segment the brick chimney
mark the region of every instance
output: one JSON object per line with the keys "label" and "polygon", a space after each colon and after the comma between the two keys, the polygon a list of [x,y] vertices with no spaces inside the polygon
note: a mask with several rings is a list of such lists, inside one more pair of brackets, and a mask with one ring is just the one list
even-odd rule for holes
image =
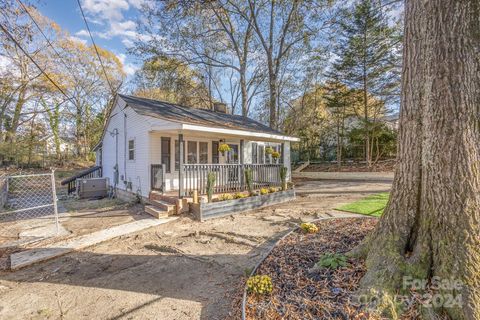
{"label": "brick chimney", "polygon": [[219,102],[214,102],[213,105],[214,108],[213,108],[215,112],[223,113],[227,113],[227,108],[225,103]]}

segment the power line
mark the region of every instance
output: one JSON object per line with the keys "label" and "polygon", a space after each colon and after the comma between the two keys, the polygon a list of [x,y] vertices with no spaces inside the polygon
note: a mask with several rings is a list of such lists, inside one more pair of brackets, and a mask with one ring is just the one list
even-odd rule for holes
{"label": "power line", "polygon": [[94,41],[93,37],[88,24],[81,5],[80,0],[77,0],[77,2],[79,7],[84,21],[91,40],[97,56],[98,58],[107,82],[111,90],[112,95],[116,94],[114,89],[108,77],[103,63],[96,45]]}
{"label": "power line", "polygon": [[[70,73],[71,69],[71,66],[68,66],[64,60],[62,58],[60,54],[53,45],[46,35],[42,29],[38,24],[34,18],[30,13],[27,8],[22,2],[21,0],[17,0],[17,1],[21,6],[33,22],[45,39],[49,45],[51,47],[62,63],[67,69]],[[75,78],[77,77],[75,75],[72,71],[71,75]]]}
{"label": "power line", "polygon": [[61,88],[40,66],[27,52],[14,37],[6,28],[1,22],[0,24],[0,28],[15,44],[32,62],[41,72],[67,99],[68,100],[74,100],[68,96]]}

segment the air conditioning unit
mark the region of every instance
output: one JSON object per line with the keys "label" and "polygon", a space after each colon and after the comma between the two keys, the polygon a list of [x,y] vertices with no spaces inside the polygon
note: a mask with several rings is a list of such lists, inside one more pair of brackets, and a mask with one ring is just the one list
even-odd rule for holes
{"label": "air conditioning unit", "polygon": [[108,192],[108,178],[102,178],[77,179],[77,193],[80,199],[95,198],[103,198],[107,196]]}

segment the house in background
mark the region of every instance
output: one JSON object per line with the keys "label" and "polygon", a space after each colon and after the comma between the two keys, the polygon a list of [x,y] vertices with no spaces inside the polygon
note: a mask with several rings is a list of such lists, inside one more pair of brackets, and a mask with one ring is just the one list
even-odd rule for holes
{"label": "house in background", "polygon": [[397,112],[390,115],[388,115],[382,118],[382,120],[386,125],[389,129],[396,131],[398,130],[399,126],[399,113]]}
{"label": "house in background", "polygon": [[[118,196],[138,195],[147,199],[152,199],[152,192],[178,198],[190,197],[195,190],[201,195],[206,193],[207,176],[209,172],[214,172],[216,177],[215,192],[219,193],[245,190],[244,169],[252,169],[254,187],[280,186],[280,167],[285,166],[288,170],[287,180],[290,180],[290,142],[299,140],[298,138],[287,136],[258,122],[243,116],[227,114],[225,105],[216,104],[214,110],[197,109],[159,101],[119,94],[110,113],[100,142],[95,148],[97,164],[101,168],[103,177],[108,177],[110,186],[114,188]],[[269,153],[272,149],[282,155],[275,160]],[[230,151],[220,153],[219,146],[230,146]]]}

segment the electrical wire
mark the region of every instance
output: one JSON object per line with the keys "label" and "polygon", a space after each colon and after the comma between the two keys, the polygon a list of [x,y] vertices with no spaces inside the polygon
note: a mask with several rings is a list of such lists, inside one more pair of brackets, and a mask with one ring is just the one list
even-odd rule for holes
{"label": "electrical wire", "polygon": [[[60,54],[53,45],[46,35],[42,29],[28,10],[21,0],[17,0],[17,1],[30,18],[35,25],[43,36],[47,42],[50,47],[51,47],[62,63],[67,69],[70,73],[71,71],[71,66],[68,66]],[[75,74],[71,72],[71,75],[75,78],[76,78]]]}
{"label": "electrical wire", "polygon": [[108,77],[103,63],[96,45],[94,41],[93,37],[88,24],[81,5],[80,0],[77,0],[78,5],[79,7],[84,21],[91,40],[97,56],[98,58],[107,82],[110,88],[113,97],[115,95],[115,91]]}
{"label": "electrical wire", "polygon": [[20,44],[15,38],[7,29],[1,22],[0,24],[0,28],[15,44],[32,62],[41,72],[67,99],[68,100],[73,100],[73,99],[69,97],[59,85],[48,75],[45,71],[30,55]]}

